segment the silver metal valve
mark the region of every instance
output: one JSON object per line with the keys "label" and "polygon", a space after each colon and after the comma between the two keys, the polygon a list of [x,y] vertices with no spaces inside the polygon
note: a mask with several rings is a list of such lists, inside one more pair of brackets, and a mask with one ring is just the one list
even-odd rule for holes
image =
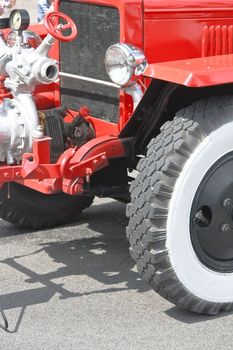
{"label": "silver metal valve", "polygon": [[53,37],[49,33],[37,48],[29,47],[22,42],[22,34],[15,33],[15,43],[9,47],[0,36],[0,75],[5,76],[5,87],[9,89],[13,95],[13,99],[5,99],[0,106],[0,162],[5,162],[8,164],[14,164],[21,161],[24,153],[31,151],[32,147],[33,138],[43,137],[43,133],[40,128],[38,114],[32,94],[36,86],[40,84],[49,84],[56,81],[59,73],[57,61],[48,57],[48,53],[54,42]]}

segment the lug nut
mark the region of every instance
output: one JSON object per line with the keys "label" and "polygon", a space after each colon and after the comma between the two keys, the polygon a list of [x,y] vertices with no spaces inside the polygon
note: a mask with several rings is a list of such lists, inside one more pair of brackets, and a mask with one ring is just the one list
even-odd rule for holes
{"label": "lug nut", "polygon": [[227,207],[232,206],[232,202],[231,198],[225,198],[223,201],[223,207]]}
{"label": "lug nut", "polygon": [[224,224],[226,223],[222,224],[220,229],[221,231],[221,232],[225,233],[230,231],[231,230],[231,226],[228,224]]}

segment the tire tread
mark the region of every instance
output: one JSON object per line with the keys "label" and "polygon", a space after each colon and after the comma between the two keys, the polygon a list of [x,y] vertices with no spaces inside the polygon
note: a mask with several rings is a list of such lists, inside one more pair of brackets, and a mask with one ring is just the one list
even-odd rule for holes
{"label": "tire tread", "polygon": [[[74,220],[83,210],[91,205],[93,201],[93,197],[80,196],[80,198],[73,198],[72,196],[68,196],[60,193],[59,198],[52,195],[45,195],[15,183],[11,183],[10,185],[4,185],[0,191],[0,215],[1,219],[5,220],[20,228],[29,229],[38,229],[65,224]],[[10,196],[8,196],[8,186],[10,186]]]}
{"label": "tire tread", "polygon": [[[198,298],[185,288],[176,275],[169,258],[169,254],[166,248],[166,224],[170,200],[177,180],[183,167],[190,155],[204,138],[214,130],[227,122],[232,121],[229,117],[229,112],[224,114],[222,119],[214,117],[220,111],[230,109],[232,115],[233,105],[233,96],[222,96],[196,102],[190,106],[179,111],[172,121],[167,121],[161,128],[161,133],[148,144],[146,157],[140,160],[137,168],[139,172],[137,178],[131,185],[130,189],[132,202],[127,206],[127,215],[129,219],[129,224],[127,228],[127,236],[131,245],[130,252],[132,258],[136,261],[139,273],[152,287],[155,291],[168,300],[181,307],[194,312],[203,314],[214,315],[223,310],[232,310],[233,303],[216,303]],[[144,185],[149,177],[150,182]],[[142,223],[146,221],[146,229]]]}

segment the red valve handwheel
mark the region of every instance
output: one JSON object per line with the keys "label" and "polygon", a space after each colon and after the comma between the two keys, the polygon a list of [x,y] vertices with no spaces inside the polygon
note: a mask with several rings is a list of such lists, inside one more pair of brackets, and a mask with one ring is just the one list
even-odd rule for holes
{"label": "red valve handwheel", "polygon": [[[67,15],[63,13],[56,11],[52,11],[54,12],[49,12],[44,18],[44,24],[49,34],[53,36],[55,38],[59,40],[64,42],[68,42],[74,40],[78,34],[78,31],[76,25],[72,19]],[[62,32],[68,29],[71,29],[71,34],[67,35],[62,34],[64,33]],[[65,23],[66,24],[61,24],[60,22],[61,18]]]}

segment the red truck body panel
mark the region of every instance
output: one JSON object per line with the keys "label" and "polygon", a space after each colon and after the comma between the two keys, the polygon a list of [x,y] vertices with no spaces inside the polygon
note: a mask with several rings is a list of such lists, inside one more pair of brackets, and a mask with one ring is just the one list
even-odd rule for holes
{"label": "red truck body panel", "polygon": [[[118,1],[110,0],[95,1],[97,0],[88,0],[88,3],[99,4],[104,6],[117,7],[120,14],[120,38],[122,42],[130,43],[143,49],[147,58],[149,64],[182,60],[211,56],[233,54],[233,5],[231,0],[218,1],[208,0],[187,1],[181,0],[173,1],[175,0],[122,0]],[[150,67],[147,71],[146,75],[152,78],[158,78],[186,85],[181,78],[182,74],[179,70],[182,65],[177,63],[176,73],[171,72],[171,68],[166,72],[167,63],[164,67],[162,65]],[[121,111],[119,121],[119,130],[123,127],[128,120],[131,102],[122,92],[121,94]],[[210,75],[211,85],[229,83],[230,75],[225,78],[222,72],[224,68],[224,60],[219,63],[220,74]],[[192,86],[206,86],[208,83],[202,79],[197,83],[192,82]],[[60,0],[55,1],[55,9],[59,11],[59,6]],[[205,65],[205,61],[198,60],[202,70]],[[218,68],[218,63],[215,59],[214,70],[216,72]],[[176,64],[171,62],[171,66],[174,68]],[[87,1],[80,0],[76,2],[82,2],[87,3]],[[209,76],[207,71],[204,76]],[[197,69],[197,60],[195,66]],[[59,102],[59,93],[57,99]],[[221,79],[217,78],[221,75]],[[177,74],[176,78],[173,76]]]}
{"label": "red truck body panel", "polygon": [[[157,78],[189,86],[197,87],[222,84],[232,82],[232,75],[229,60],[223,59],[203,60],[199,57],[233,54],[233,6],[232,1],[185,1],[181,0],[175,1],[167,1],[145,0],[144,3],[145,8],[144,13],[144,47],[149,63],[168,62],[165,64],[153,65],[147,70],[146,75]],[[189,60],[193,58],[200,58],[196,60]],[[182,62],[174,62],[174,61],[182,60]]]}
{"label": "red truck body panel", "polygon": [[196,58],[188,60],[183,60],[167,62],[149,65],[145,73],[146,76],[168,81],[184,85],[190,87],[199,87],[210,86],[231,83],[233,80],[233,55],[224,55],[220,56],[213,56],[202,58]]}

